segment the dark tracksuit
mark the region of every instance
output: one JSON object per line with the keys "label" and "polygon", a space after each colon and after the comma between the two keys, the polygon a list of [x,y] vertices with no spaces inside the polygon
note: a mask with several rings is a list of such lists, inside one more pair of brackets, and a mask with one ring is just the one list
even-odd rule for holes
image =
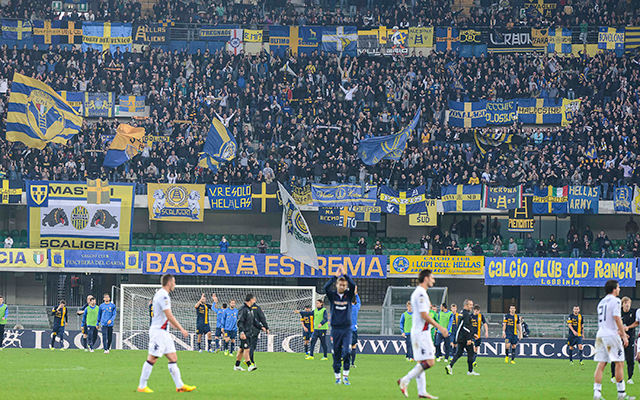
{"label": "dark tracksuit", "polygon": [[66,322],[68,321],[68,318],[66,306],[64,306],[59,310],[56,308],[52,309],[52,313],[54,318],[52,333],[51,347],[54,347],[56,337],[59,337],[60,348],[64,348],[64,335]]}
{"label": "dark tracksuit", "polygon": [[[636,337],[635,334],[635,327],[634,329],[630,329],[626,332],[629,336],[629,345],[624,348],[625,356],[627,367],[628,379],[632,379],[634,373],[635,353],[635,349],[634,342]],[[628,326],[634,323],[636,319],[636,309],[630,309],[629,312],[621,311],[621,316],[623,326]],[[612,377],[615,377],[615,363],[611,363],[611,369]]]}
{"label": "dark tracksuit", "polygon": [[[450,364],[451,368],[462,355],[465,349],[467,350],[468,362],[468,371],[473,372],[474,348],[474,339],[471,320],[471,315],[469,311],[465,309],[463,309],[459,323],[457,334],[456,332],[457,344],[456,352]],[[471,340],[471,344],[467,343]]]}
{"label": "dark tracksuit", "polygon": [[265,315],[260,307],[256,303],[252,307],[253,315],[257,322],[261,326],[260,330],[255,331],[254,335],[252,337],[250,347],[250,356],[251,362],[254,362],[254,353],[256,349],[259,335],[261,328],[263,327],[268,330],[268,326]]}
{"label": "dark tracksuit", "polygon": [[[254,316],[253,310],[245,304],[238,310],[237,325],[238,336],[240,339],[240,349],[250,351],[253,337],[257,337],[260,329]],[[242,332],[244,333],[246,338],[244,340],[240,338]]]}
{"label": "dark tracksuit", "polygon": [[355,283],[348,275],[344,275],[349,287],[347,291],[341,295],[335,290],[331,289],[332,285],[337,282],[337,278],[334,276],[324,285],[324,289],[331,306],[330,318],[331,334],[333,345],[333,367],[336,374],[340,373],[341,365],[341,360],[343,363],[343,370],[347,372],[350,368],[350,358],[352,334],[351,326],[352,302],[355,295]]}

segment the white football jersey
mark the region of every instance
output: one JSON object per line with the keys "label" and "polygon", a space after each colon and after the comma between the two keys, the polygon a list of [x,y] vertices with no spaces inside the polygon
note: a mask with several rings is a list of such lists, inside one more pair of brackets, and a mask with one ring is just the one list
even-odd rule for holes
{"label": "white football jersey", "polygon": [[598,310],[598,328],[597,337],[612,336],[618,335],[618,328],[614,319],[614,316],[621,317],[621,300],[617,297],[610,294],[602,299],[598,305],[597,312]]}
{"label": "white football jersey", "polygon": [[422,286],[418,286],[411,295],[412,317],[412,326],[411,333],[413,335],[425,330],[430,331],[431,327],[421,316],[421,312],[429,313],[431,305],[429,297],[426,290]]}
{"label": "white football jersey", "polygon": [[164,288],[160,288],[155,294],[153,300],[153,315],[151,324],[149,329],[167,329],[168,325],[168,320],[164,312],[166,310],[171,309],[171,302],[169,294]]}

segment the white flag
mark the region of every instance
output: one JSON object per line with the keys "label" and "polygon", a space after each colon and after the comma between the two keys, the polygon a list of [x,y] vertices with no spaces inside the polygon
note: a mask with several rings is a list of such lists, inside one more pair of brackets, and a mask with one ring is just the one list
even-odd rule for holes
{"label": "white flag", "polygon": [[294,200],[283,186],[278,182],[281,197],[283,204],[283,209],[281,231],[281,241],[280,250],[281,254],[286,255],[298,261],[317,269],[319,267],[315,245],[307,224],[300,210]]}
{"label": "white flag", "polygon": [[230,38],[227,44],[227,50],[231,52],[235,55],[239,55],[243,49],[243,29],[231,29]]}
{"label": "white flag", "polygon": [[632,212],[636,214],[640,214],[640,190],[638,186],[634,186],[633,199],[631,209],[632,207]]}

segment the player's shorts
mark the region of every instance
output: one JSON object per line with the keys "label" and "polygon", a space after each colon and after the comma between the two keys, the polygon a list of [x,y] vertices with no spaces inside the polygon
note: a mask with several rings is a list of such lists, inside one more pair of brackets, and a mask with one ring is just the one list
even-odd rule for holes
{"label": "player's shorts", "polygon": [[235,340],[237,336],[237,331],[235,330],[233,331],[225,331],[224,336],[225,338],[229,338],[231,340]]}
{"label": "player's shorts", "polygon": [[514,334],[507,333],[505,339],[509,344],[514,345],[518,344],[519,340],[518,336]]}
{"label": "player's shorts", "polygon": [[327,330],[315,330],[313,333],[312,337],[323,338],[327,334]]}
{"label": "player's shorts", "polygon": [[352,336],[351,345],[354,346],[357,344],[358,340],[358,332],[357,330],[353,330],[352,332]]}
{"label": "player's shorts", "polygon": [[573,347],[577,346],[578,345],[582,345],[583,343],[583,337],[581,336],[570,336],[568,340],[568,346]]}
{"label": "player's shorts", "polygon": [[411,337],[413,352],[413,357],[415,361],[420,361],[431,360],[435,359],[435,347],[432,340],[430,332],[427,330],[423,331],[417,332],[411,332]]}
{"label": "player's shorts", "polygon": [[198,325],[197,328],[196,333],[199,334],[205,334],[210,332],[211,331],[210,326],[209,324],[201,324],[203,325]]}
{"label": "player's shorts", "polygon": [[305,341],[311,340],[311,337],[313,333],[309,330],[305,331],[304,330],[302,336]]}
{"label": "player's shorts", "polygon": [[52,331],[53,334],[58,336],[62,338],[63,336],[64,338],[64,333],[65,331],[64,326],[53,326]]}
{"label": "player's shorts", "polygon": [[449,338],[450,342],[454,345],[457,344],[456,336],[457,332],[457,329],[456,329],[452,331],[449,336],[450,340]]}
{"label": "player's shorts", "polygon": [[474,340],[474,347],[480,347],[482,342],[482,339],[480,338]]}
{"label": "player's shorts", "polygon": [[623,343],[621,339],[618,335],[613,336],[596,337],[595,348],[594,361],[599,362],[621,362],[625,361],[625,355]]}
{"label": "player's shorts", "polygon": [[252,341],[253,339],[251,336],[245,335],[246,339],[240,339],[240,349],[247,349],[247,350],[251,348]]}
{"label": "player's shorts", "polygon": [[149,348],[148,353],[155,357],[161,357],[166,354],[176,353],[175,345],[173,340],[169,332],[163,329],[150,329],[149,334]]}
{"label": "player's shorts", "polygon": [[222,328],[216,328],[214,337],[222,337],[223,335],[221,329]]}

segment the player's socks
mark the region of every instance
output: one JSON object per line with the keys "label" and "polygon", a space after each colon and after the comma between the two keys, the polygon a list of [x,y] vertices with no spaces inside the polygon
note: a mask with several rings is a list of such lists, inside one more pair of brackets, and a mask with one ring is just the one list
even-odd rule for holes
{"label": "player's socks", "polygon": [[624,398],[626,395],[626,390],[625,383],[624,379],[621,381],[616,383],[616,386],[618,394],[618,398]]}
{"label": "player's socks", "polygon": [[570,362],[573,362],[573,351],[572,349],[568,349],[568,354]]}
{"label": "player's socks", "polygon": [[52,348],[55,348],[55,340],[56,336],[54,336],[56,335],[52,336],[51,345]]}
{"label": "player's socks", "polygon": [[601,393],[602,385],[597,383],[594,383],[594,398],[599,398],[601,397]]}
{"label": "player's socks", "polygon": [[[408,382],[414,379],[422,373],[425,369],[422,364],[424,363],[417,363],[402,379],[406,382]],[[424,364],[428,366],[425,361],[425,363]]]}
{"label": "player's socks", "polygon": [[578,351],[580,362],[583,362],[583,350],[579,349],[578,350]]}
{"label": "player's socks", "polygon": [[151,364],[147,361],[146,360],[142,367],[142,370],[138,388],[143,389],[147,387],[147,383],[153,368],[153,364]]}
{"label": "player's socks", "polygon": [[236,360],[235,366],[238,367],[240,366],[241,362],[242,361]]}
{"label": "player's socks", "polygon": [[202,350],[201,347],[201,342],[198,342],[198,349],[199,351]]}
{"label": "player's socks", "polygon": [[177,363],[169,363],[168,366],[169,371],[174,381],[176,388],[182,388],[184,385],[183,380],[182,382],[180,371],[178,367],[177,368]]}
{"label": "player's socks", "polygon": [[426,375],[424,371],[421,372],[416,378],[417,387],[419,396],[425,396],[427,395],[426,384]]}
{"label": "player's socks", "polygon": [[516,357],[516,349],[514,348],[512,348],[511,355],[511,361],[514,361]]}
{"label": "player's socks", "polygon": [[208,347],[210,352],[213,351],[213,344],[211,343],[214,343],[210,340],[206,343],[208,343]]}
{"label": "player's socks", "polygon": [[353,365],[355,364],[356,356],[357,352],[356,354],[356,349],[352,349],[351,354],[351,364]]}
{"label": "player's socks", "polygon": [[87,338],[83,336],[81,338],[81,344],[86,350],[87,346]]}
{"label": "player's socks", "polygon": [[306,353],[308,356],[309,352],[309,346],[310,345],[306,344],[304,346],[305,355]]}

